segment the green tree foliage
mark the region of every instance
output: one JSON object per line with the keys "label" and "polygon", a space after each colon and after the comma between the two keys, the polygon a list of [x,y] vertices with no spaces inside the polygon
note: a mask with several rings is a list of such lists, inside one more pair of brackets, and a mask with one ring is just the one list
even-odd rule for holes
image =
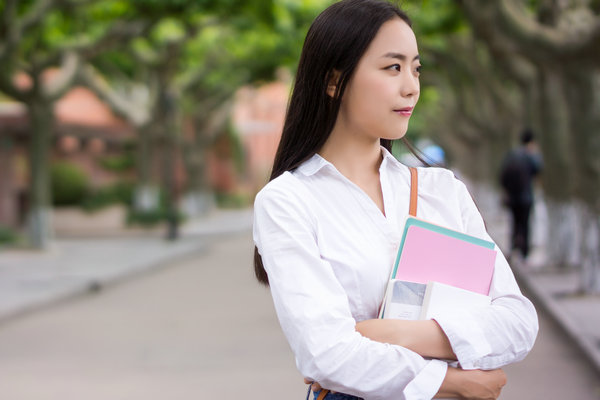
{"label": "green tree foliage", "polygon": [[[92,62],[104,85],[115,90],[103,92],[105,101],[113,100],[112,104],[147,136],[151,134],[158,141],[162,134],[166,139],[164,149],[170,149],[178,139],[181,116],[172,111],[182,110],[202,121],[241,84],[272,77],[277,65],[291,65],[295,62],[307,24],[324,4],[316,0],[288,1],[197,0],[4,0],[0,5],[0,93],[27,105],[32,128],[30,145],[31,197],[31,244],[44,248],[48,235],[47,208],[51,200],[48,170],[48,153],[53,122],[53,103],[71,88],[88,63]],[[14,79],[16,73],[25,74],[29,79],[29,85],[16,85]],[[56,68],[59,77],[49,80],[44,77],[49,68]],[[136,110],[127,110],[126,103],[134,103]]]}
{"label": "green tree foliage", "polygon": [[[204,147],[211,141],[208,125],[215,120],[214,116],[240,86],[248,83],[272,79],[279,66],[293,66],[297,60],[307,27],[322,4],[316,1],[273,1],[253,2],[231,1],[171,1],[165,2],[135,1],[131,4],[141,12],[161,16],[146,35],[137,37],[130,44],[99,55],[92,59],[93,68],[86,68],[81,76],[83,82],[95,91],[118,113],[138,127],[140,144],[139,173],[141,185],[151,185],[154,178],[149,173],[151,162],[158,155],[163,167],[162,186],[167,195],[166,208],[173,207],[175,200],[168,197],[178,189],[173,187],[173,167],[179,154],[184,153],[192,183],[200,181]],[[185,145],[181,127],[183,120],[194,120],[193,139]]]}
{"label": "green tree foliage", "polygon": [[[133,36],[141,35],[151,22],[143,18],[134,19],[134,10],[123,1],[63,0],[5,0],[0,10],[0,32],[2,36],[0,43],[0,90],[6,95],[25,104],[28,112],[30,131],[29,141],[30,207],[28,211],[29,241],[35,247],[46,247],[49,235],[49,209],[51,202],[50,182],[48,169],[52,130],[54,125],[53,103],[71,88],[82,63],[97,54],[125,42]],[[52,67],[57,72],[51,79],[47,73]],[[15,80],[16,74],[23,74],[27,79]]]}

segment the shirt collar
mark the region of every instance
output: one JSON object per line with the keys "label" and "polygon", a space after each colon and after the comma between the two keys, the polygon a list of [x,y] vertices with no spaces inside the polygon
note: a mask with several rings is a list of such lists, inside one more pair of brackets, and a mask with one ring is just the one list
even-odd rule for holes
{"label": "shirt collar", "polygon": [[402,163],[389,151],[385,148],[381,146],[383,158],[382,163],[380,170],[381,170],[388,167],[388,166],[394,168],[399,169],[397,170],[407,171],[408,167]]}
{"label": "shirt collar", "polygon": [[313,156],[301,164],[296,170],[306,176],[310,176],[315,174],[319,171],[325,167],[329,166],[334,167],[330,162],[326,160],[317,153],[316,152]]}
{"label": "shirt collar", "polygon": [[[336,169],[331,163],[322,157],[316,152],[311,158],[301,164],[296,170],[306,176],[310,176],[315,174],[325,167],[332,168]],[[380,170],[385,169],[389,165],[393,166],[399,169],[405,169],[406,167],[395,158],[387,149],[382,146],[381,149],[383,158]]]}

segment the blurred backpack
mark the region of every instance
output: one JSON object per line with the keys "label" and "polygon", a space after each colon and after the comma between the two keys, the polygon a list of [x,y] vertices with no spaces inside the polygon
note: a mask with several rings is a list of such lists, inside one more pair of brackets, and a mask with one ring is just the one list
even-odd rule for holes
{"label": "blurred backpack", "polygon": [[528,155],[523,149],[517,149],[509,152],[505,158],[502,165],[500,175],[500,183],[509,195],[517,195],[528,191],[532,175],[532,169],[530,157]]}

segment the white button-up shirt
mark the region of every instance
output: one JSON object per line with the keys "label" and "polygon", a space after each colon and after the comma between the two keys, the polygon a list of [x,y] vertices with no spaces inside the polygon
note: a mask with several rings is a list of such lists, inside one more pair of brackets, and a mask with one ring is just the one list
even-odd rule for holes
{"label": "white button-up shirt", "polygon": [[[385,210],[385,216],[366,193],[345,177],[330,163],[317,154],[293,171],[285,173],[268,183],[256,197],[254,212],[254,240],[268,274],[274,305],[283,331],[295,355],[297,366],[303,376],[318,382],[325,388],[369,399],[431,399],[438,390],[445,376],[447,364],[439,360],[428,360],[403,347],[375,342],[360,335],[354,328],[357,321],[376,318],[397,252],[405,219],[409,210],[410,170],[382,148],[383,159],[379,170]],[[498,251],[490,292],[492,306],[474,311],[459,310],[435,318],[447,336],[462,368],[467,369],[494,369],[522,359],[532,347],[538,330],[537,316],[532,303],[521,294],[505,257]],[[419,168],[417,217],[489,240],[482,218],[466,188],[450,171],[439,168]]]}

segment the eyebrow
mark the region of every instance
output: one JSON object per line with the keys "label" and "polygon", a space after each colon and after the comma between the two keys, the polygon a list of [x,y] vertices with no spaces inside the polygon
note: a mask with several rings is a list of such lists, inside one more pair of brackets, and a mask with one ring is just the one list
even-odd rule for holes
{"label": "eyebrow", "polygon": [[[399,53],[389,52],[382,56],[382,58],[394,58],[398,59],[402,61],[404,61],[408,58],[404,55]],[[420,58],[419,54],[418,56],[417,54],[413,59],[412,61],[419,60]]]}

